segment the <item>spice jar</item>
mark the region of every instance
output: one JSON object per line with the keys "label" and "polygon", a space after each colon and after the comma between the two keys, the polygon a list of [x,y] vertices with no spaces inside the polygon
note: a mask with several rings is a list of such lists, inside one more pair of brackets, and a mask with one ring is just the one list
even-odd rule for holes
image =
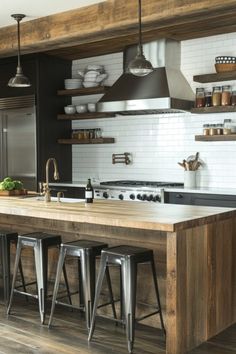
{"label": "spice jar", "polygon": [[230,85],[226,85],[222,87],[222,88],[221,105],[223,106],[227,106],[231,104],[231,91],[232,93],[231,87]]}
{"label": "spice jar", "polygon": [[205,107],[211,107],[212,105],[212,92],[210,91],[205,91]]}
{"label": "spice jar", "polygon": [[231,119],[224,119],[224,124],[223,133],[224,135],[228,135],[231,134]]}
{"label": "spice jar", "polygon": [[221,104],[221,97],[222,91],[220,86],[215,86],[214,88],[213,86],[212,101],[212,105],[215,106],[220,106]]}
{"label": "spice jar", "polygon": [[196,95],[195,106],[196,108],[200,108],[205,106],[205,99],[204,88],[196,88]]}
{"label": "spice jar", "polygon": [[210,131],[209,127],[209,124],[203,124],[203,135],[209,135],[209,129]]}
{"label": "spice jar", "polygon": [[209,134],[210,136],[217,135],[217,124],[213,124],[209,125]]}
{"label": "spice jar", "polygon": [[222,135],[223,133],[224,124],[217,124],[217,135]]}
{"label": "spice jar", "polygon": [[232,94],[231,101],[231,105],[234,106],[236,105],[236,91],[233,91]]}

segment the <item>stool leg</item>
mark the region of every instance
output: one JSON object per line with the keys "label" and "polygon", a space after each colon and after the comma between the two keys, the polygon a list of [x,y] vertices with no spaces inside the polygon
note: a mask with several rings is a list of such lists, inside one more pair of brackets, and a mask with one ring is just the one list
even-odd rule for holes
{"label": "stool leg", "polygon": [[91,321],[92,309],[93,302],[94,298],[94,294],[95,272],[95,260],[94,258],[89,251],[83,250],[82,249],[80,256],[81,273],[82,277],[83,294],[85,311],[87,327],[89,331]]}
{"label": "stool leg", "polygon": [[104,276],[105,274],[107,259],[107,257],[103,256],[103,253],[101,256],[100,264],[96,286],[94,302],[93,311],[92,316],[90,329],[88,339],[89,342],[92,338],[95,326],[95,320],[98,303],[101,290]]}
{"label": "stool leg", "polygon": [[34,247],[35,264],[36,272],[38,295],[39,309],[41,322],[43,325],[45,318],[45,281],[44,277],[45,273],[44,264],[42,245],[42,242],[39,241]]}
{"label": "stool leg", "polygon": [[110,301],[112,308],[113,316],[116,320],[117,318],[115,306],[113,294],[111,283],[109,268],[107,266],[106,269],[106,277],[108,288],[109,293]]}
{"label": "stool leg", "polygon": [[12,304],[13,297],[15,285],[16,282],[17,272],[19,265],[21,255],[22,245],[20,241],[19,240],[17,244],[16,255],[15,262],[14,266],[13,277],[11,290],[9,302],[7,312],[7,314],[10,314],[10,311]]}
{"label": "stool leg", "polygon": [[63,265],[63,272],[64,278],[66,289],[68,300],[70,305],[72,305],[72,302],[70,292],[68,280],[66,269],[65,262]]}
{"label": "stool leg", "polygon": [[65,259],[66,255],[66,249],[62,246],[60,249],[60,253],[58,263],[56,276],[54,288],[52,301],[51,310],[48,326],[50,327],[53,319],[53,317],[55,306],[58,290],[62,272]]}
{"label": "stool leg", "polygon": [[135,320],[136,298],[136,292],[137,270],[137,265],[129,258],[127,259],[122,259],[121,264],[123,293],[124,295],[124,310],[126,326],[126,333],[128,344],[128,350],[130,354],[133,349],[135,326]]}
{"label": "stool leg", "polygon": [[2,266],[3,280],[4,300],[6,306],[7,306],[9,301],[10,285],[10,241],[8,241],[6,237],[1,237],[1,254]]}
{"label": "stool leg", "polygon": [[157,280],[157,278],[155,266],[154,260],[152,257],[151,264],[152,271],[153,277],[153,279],[155,290],[157,300],[157,304],[158,306],[160,319],[161,325],[164,335],[166,335],[166,332],[163,319],[161,305],[160,301],[158,285]]}

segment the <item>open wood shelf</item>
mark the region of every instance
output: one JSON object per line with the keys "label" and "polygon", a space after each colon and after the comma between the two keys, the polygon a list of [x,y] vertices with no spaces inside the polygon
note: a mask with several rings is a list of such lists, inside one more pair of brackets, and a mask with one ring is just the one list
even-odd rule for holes
{"label": "open wood shelf", "polygon": [[203,114],[210,113],[217,113],[232,112],[236,112],[236,106],[211,106],[213,107],[209,107],[193,108],[191,109],[191,113]]}
{"label": "open wood shelf", "polygon": [[201,83],[217,82],[221,81],[225,81],[236,80],[236,71],[232,71],[228,72],[214,73],[209,74],[197,75],[193,76],[193,81]]}
{"label": "open wood shelf", "polygon": [[75,96],[86,95],[99,94],[103,94],[111,87],[107,86],[99,86],[95,87],[85,88],[74,89],[70,89],[58,90],[57,93],[58,95],[63,96]]}
{"label": "open wood shelf", "polygon": [[67,114],[58,114],[57,117],[58,120],[81,120],[92,119],[109,118],[115,117],[115,114],[113,113],[109,113],[93,112],[89,112],[87,113]]}
{"label": "open wood shelf", "polygon": [[195,137],[195,141],[236,141],[236,134],[231,134],[229,135],[216,135],[212,136],[202,135],[196,135]]}
{"label": "open wood shelf", "polygon": [[108,144],[116,142],[114,138],[97,138],[95,139],[85,139],[81,140],[75,139],[58,139],[58,143],[61,144]]}

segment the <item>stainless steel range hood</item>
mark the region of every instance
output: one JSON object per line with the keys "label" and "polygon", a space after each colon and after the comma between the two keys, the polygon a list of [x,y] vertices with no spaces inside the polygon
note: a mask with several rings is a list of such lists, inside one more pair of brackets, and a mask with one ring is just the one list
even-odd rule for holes
{"label": "stainless steel range hood", "polygon": [[162,39],[161,40],[144,44],[144,53],[146,58],[150,60],[155,70],[150,74],[144,77],[137,77],[131,74],[125,72],[129,61],[136,55],[136,46],[128,47],[124,53],[124,62],[123,66],[124,72],[120,77],[98,103],[98,111],[103,112],[116,112],[122,114],[142,114],[171,113],[188,111],[193,107],[194,101],[194,94],[189,84],[183,75],[180,69],[181,49],[180,42],[174,40]]}

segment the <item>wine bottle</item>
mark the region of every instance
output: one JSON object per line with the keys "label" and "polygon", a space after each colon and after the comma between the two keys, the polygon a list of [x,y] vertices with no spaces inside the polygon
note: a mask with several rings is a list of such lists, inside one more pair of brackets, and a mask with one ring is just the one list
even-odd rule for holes
{"label": "wine bottle", "polygon": [[93,188],[91,183],[91,179],[88,179],[87,186],[86,184],[85,191],[85,202],[88,203],[93,203],[93,199],[94,193]]}

